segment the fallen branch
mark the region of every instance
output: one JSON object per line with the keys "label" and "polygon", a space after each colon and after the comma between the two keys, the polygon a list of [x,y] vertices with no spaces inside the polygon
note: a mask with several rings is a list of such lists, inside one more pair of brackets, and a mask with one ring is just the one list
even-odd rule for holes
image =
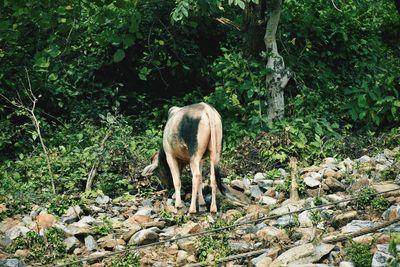
{"label": "fallen branch", "polygon": [[326,238],[321,241],[324,243],[333,243],[345,241],[349,239],[350,238],[352,238],[375,232],[381,229],[391,225],[395,223],[400,222],[400,217],[389,221],[370,228],[364,229],[357,232],[345,235],[342,236],[329,239],[330,238]]}
{"label": "fallen branch", "polygon": [[291,183],[290,200],[294,202],[298,201],[300,198],[299,199],[298,189],[298,185],[297,180],[298,176],[297,159],[293,157],[290,160],[290,164],[289,162],[291,173]]}

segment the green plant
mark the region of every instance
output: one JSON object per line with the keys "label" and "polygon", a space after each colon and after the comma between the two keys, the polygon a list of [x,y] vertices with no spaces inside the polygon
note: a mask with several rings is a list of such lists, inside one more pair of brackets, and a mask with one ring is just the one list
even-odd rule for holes
{"label": "green plant", "polygon": [[137,254],[132,254],[124,253],[117,256],[113,256],[111,259],[111,266],[120,267],[139,267],[140,265],[140,260]]}
{"label": "green plant", "polygon": [[32,231],[27,233],[26,236],[19,237],[13,241],[11,245],[8,249],[9,252],[14,253],[18,249],[29,249],[30,252],[26,259],[27,262],[39,262],[43,264],[47,264],[55,262],[55,260],[60,259],[64,257],[66,253],[65,246],[63,242],[64,238],[65,238],[64,234],[61,230],[54,228],[50,228],[45,231],[45,236],[41,236],[36,233]]}
{"label": "green plant", "polygon": [[372,254],[370,250],[370,246],[367,244],[359,244],[351,242],[345,247],[345,254],[346,252],[345,258],[348,260],[352,261],[356,266],[357,267],[366,267],[371,266],[372,260]]}
{"label": "green plant", "polygon": [[[208,255],[213,255],[213,263],[209,262],[207,263],[214,266],[218,266],[217,262],[219,258],[228,256],[231,252],[231,248],[229,244],[229,240],[227,235],[225,231],[221,231],[214,234],[206,235],[201,236],[197,242],[196,247],[198,260],[202,262],[207,262]],[[221,227],[230,226],[226,221],[219,217],[217,217],[212,225],[208,229],[216,229]]]}
{"label": "green plant", "polygon": [[96,225],[94,227],[94,233],[100,235],[104,236],[110,234],[113,230],[110,220],[106,218],[107,219],[104,219],[102,224]]}
{"label": "green plant", "polygon": [[400,255],[398,252],[397,247],[400,243],[400,235],[398,234],[391,234],[390,238],[389,247],[389,252],[393,257],[394,258],[390,260],[389,265],[391,267],[395,267],[399,266],[400,260]]}
{"label": "green plant", "polygon": [[371,203],[372,208],[380,212],[384,212],[385,211],[389,208],[390,204],[391,203],[387,200],[381,195],[377,196],[375,196]]}
{"label": "green plant", "polygon": [[363,209],[370,205],[372,200],[374,199],[374,195],[376,192],[375,190],[369,187],[366,187],[354,193],[358,198],[355,201],[355,202],[358,207]]}
{"label": "green plant", "polygon": [[321,222],[322,222],[322,218],[321,215],[320,210],[314,210],[310,212],[310,217],[314,225],[316,225]]}
{"label": "green plant", "polygon": [[322,204],[322,200],[319,196],[315,196],[314,199],[314,205],[318,206]]}
{"label": "green plant", "polygon": [[275,180],[280,178],[281,176],[281,172],[277,169],[273,169],[268,171],[265,173],[266,178],[268,179]]}
{"label": "green plant", "polygon": [[50,203],[48,207],[48,212],[49,212],[58,216],[62,216],[64,213],[68,208],[77,204],[77,200],[74,199],[66,195],[58,195],[51,199],[50,198]]}

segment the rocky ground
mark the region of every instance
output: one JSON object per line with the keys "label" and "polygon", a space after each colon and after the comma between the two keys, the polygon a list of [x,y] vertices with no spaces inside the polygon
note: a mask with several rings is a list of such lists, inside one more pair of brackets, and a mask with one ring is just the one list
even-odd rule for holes
{"label": "rocky ground", "polygon": [[[280,169],[266,173],[257,173],[254,177],[230,181],[228,197],[219,196],[221,213],[214,215],[204,213],[188,216],[186,207],[176,215],[172,200],[163,190],[144,197],[126,195],[113,200],[106,196],[100,196],[83,204],[72,206],[60,217],[49,213],[45,207],[35,206],[30,213],[7,218],[0,223],[0,266],[35,266],[41,264],[50,266],[87,257],[97,257],[136,246],[244,222],[274,215],[278,217],[268,220],[261,220],[257,223],[247,224],[212,234],[193,237],[142,249],[135,254],[122,253],[109,257],[86,261],[84,265],[97,266],[181,266],[202,262],[206,265],[215,265],[215,261],[231,255],[264,249],[263,253],[238,259],[223,261],[222,266],[348,266],[396,266],[395,259],[400,253],[399,222],[373,232],[344,241],[327,242],[333,238],[357,232],[400,217],[400,170],[399,149],[385,151],[373,157],[366,156],[353,160],[349,159],[339,162],[334,158],[327,158],[318,166],[312,166],[294,171]],[[360,199],[321,208],[285,215],[289,211],[293,211],[347,199],[352,197],[360,197]],[[399,189],[381,196],[374,196],[373,192],[382,192],[392,189]],[[8,208],[4,205],[0,205],[0,212]],[[188,206],[190,198],[188,194],[185,198]],[[292,185],[291,180],[298,182]]]}

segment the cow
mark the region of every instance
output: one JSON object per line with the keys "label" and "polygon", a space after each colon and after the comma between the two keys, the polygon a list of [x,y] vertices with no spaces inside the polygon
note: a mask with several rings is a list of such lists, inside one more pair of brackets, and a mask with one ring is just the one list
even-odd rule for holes
{"label": "cow", "polygon": [[178,209],[183,207],[181,199],[181,182],[180,177],[182,169],[189,163],[192,175],[192,193],[189,213],[196,213],[196,197],[198,197],[200,210],[205,209],[205,203],[202,191],[202,166],[204,161],[208,156],[210,160],[210,181],[212,194],[210,212],[217,213],[216,196],[217,185],[221,193],[224,194],[226,189],[222,183],[218,164],[220,160],[222,147],[222,124],[220,114],[211,106],[203,102],[182,107],[173,107],[168,110],[168,119],[163,132],[163,141],[160,150],[152,158],[152,163],[143,170],[142,175],[146,176],[150,175],[156,170],[161,179],[171,184],[171,179],[175,190],[175,207]]}

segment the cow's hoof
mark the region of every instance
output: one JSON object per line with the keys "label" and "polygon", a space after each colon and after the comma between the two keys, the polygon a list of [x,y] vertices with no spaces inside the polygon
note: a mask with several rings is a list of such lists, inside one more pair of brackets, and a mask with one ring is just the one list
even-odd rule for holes
{"label": "cow's hoof", "polygon": [[196,214],[196,208],[190,208],[189,211],[190,214]]}
{"label": "cow's hoof", "polygon": [[211,207],[210,210],[211,213],[217,213],[217,208],[215,207]]}

